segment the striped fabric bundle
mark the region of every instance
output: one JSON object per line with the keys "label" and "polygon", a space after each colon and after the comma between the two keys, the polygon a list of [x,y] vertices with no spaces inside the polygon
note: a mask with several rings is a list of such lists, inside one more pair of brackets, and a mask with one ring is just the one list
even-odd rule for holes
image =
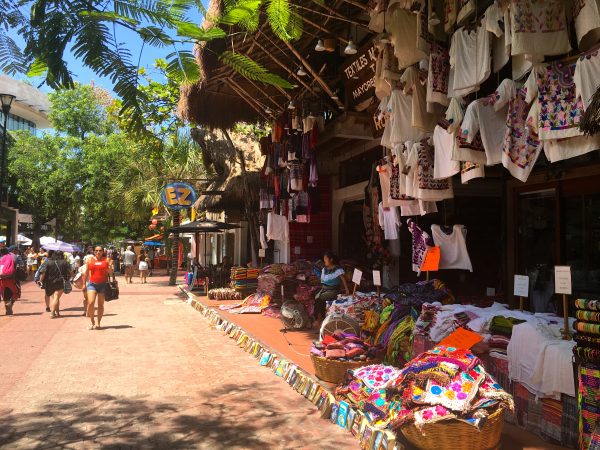
{"label": "striped fabric bundle", "polygon": [[576,308],[586,310],[600,311],[600,300],[575,299],[575,304]]}
{"label": "striped fabric bundle", "polygon": [[600,323],[595,323],[579,321],[576,321],[574,325],[575,330],[579,332],[597,335],[600,335]]}
{"label": "striped fabric bundle", "polygon": [[579,420],[579,428],[580,448],[585,449],[589,448],[592,435],[598,422],[600,422],[600,371],[597,365],[584,364],[580,366],[579,381],[579,409],[580,413]]}
{"label": "striped fabric bundle", "polygon": [[598,311],[581,310],[577,310],[576,313],[576,318],[584,321],[591,322],[596,322],[600,323],[600,312]]}
{"label": "striped fabric bundle", "polygon": [[541,429],[542,435],[546,436],[556,441],[561,442],[561,431],[563,410],[561,401],[550,399],[542,399],[542,420]]}

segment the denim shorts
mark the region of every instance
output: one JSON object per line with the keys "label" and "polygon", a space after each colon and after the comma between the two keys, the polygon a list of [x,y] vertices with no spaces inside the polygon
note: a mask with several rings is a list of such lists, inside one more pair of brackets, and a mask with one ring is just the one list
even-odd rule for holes
{"label": "denim shorts", "polygon": [[100,283],[96,283],[88,282],[87,286],[87,290],[90,291],[95,291],[100,294],[105,294],[108,286],[108,282]]}

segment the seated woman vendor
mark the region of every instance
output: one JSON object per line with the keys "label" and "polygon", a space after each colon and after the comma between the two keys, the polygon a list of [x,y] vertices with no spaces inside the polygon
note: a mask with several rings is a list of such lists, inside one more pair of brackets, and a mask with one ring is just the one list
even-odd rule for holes
{"label": "seated woman vendor", "polygon": [[318,325],[325,317],[326,313],[326,302],[336,299],[340,292],[340,288],[342,284],[346,295],[350,294],[349,293],[347,282],[344,276],[345,272],[343,268],[338,265],[337,257],[333,254],[328,252],[323,255],[324,267],[321,272],[321,288],[315,297],[315,319]]}

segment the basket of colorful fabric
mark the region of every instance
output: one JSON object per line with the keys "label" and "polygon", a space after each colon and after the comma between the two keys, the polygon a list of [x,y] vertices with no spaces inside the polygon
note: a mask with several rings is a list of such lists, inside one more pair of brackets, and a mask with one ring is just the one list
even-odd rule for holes
{"label": "basket of colorful fabric", "polygon": [[467,350],[450,347],[438,346],[431,350],[423,353],[412,360],[402,369],[400,375],[387,389],[387,396],[398,399],[398,405],[392,412],[393,419],[390,424],[393,430],[400,431],[411,444],[419,449],[488,450],[499,448],[503,424],[503,411],[514,409],[512,396],[503,390],[499,384],[487,373],[480,360]]}
{"label": "basket of colorful fabric", "polygon": [[370,345],[362,340],[355,334],[337,331],[331,335],[325,336],[321,342],[314,342],[310,354],[315,371],[316,376],[320,379],[327,382],[338,384],[343,381],[348,370],[354,369],[381,361],[381,358],[377,358],[379,349]]}

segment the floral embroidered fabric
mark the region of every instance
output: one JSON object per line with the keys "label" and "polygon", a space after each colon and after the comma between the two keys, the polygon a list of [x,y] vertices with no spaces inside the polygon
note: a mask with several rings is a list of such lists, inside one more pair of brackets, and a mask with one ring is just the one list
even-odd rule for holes
{"label": "floral embroidered fabric", "polygon": [[530,104],[526,101],[527,93],[526,89],[519,89],[515,97],[510,100],[502,152],[503,150],[502,160],[503,166],[516,178],[523,182],[527,181],[529,175],[543,147],[536,131],[527,124],[527,120],[530,108]]}
{"label": "floral embroidered fabric", "polygon": [[567,138],[582,135],[579,125],[583,112],[583,104],[581,99],[576,97],[576,87],[574,81],[574,75],[576,67],[576,62],[567,64],[559,61],[555,61],[536,71],[537,79],[539,109],[539,136],[541,140]]}
{"label": "floral embroidered fabric", "polygon": [[449,81],[450,62],[448,49],[438,43],[433,43],[431,47],[429,62],[429,67],[427,83],[427,103],[435,102],[445,106],[449,105],[448,91]]}

